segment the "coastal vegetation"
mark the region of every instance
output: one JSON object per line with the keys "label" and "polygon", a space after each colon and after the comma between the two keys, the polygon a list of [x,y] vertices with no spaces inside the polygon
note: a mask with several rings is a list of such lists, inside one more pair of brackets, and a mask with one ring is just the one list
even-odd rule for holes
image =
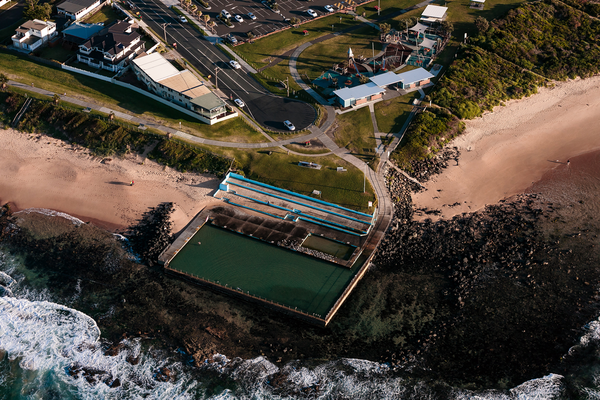
{"label": "coastal vegetation", "polygon": [[[600,72],[600,67],[597,61],[600,57],[600,22],[583,11],[595,10],[595,7],[574,1],[567,3],[554,0],[546,0],[526,3],[508,11],[507,15],[490,21],[481,15],[474,19],[474,35],[467,44],[461,44],[456,50],[455,59],[427,97],[436,105],[449,111],[458,119],[473,119],[508,100],[522,98],[536,93],[538,87],[547,85],[552,80],[561,80],[592,76]],[[456,135],[453,124],[446,125],[447,132],[440,132],[438,128],[443,126],[444,120],[430,132],[432,119],[417,116],[411,125],[407,134],[419,132],[413,139],[405,141],[406,149],[400,146],[392,157],[405,168],[414,161],[432,156],[440,147],[435,141],[436,135],[450,138]]]}

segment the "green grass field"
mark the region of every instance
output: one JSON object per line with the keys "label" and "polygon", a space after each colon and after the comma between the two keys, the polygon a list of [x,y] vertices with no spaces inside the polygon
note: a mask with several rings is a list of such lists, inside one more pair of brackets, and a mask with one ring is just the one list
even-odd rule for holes
{"label": "green grass field", "polygon": [[100,10],[92,15],[85,19],[84,23],[105,23],[105,26],[119,19],[124,19],[124,17],[121,13],[109,6],[103,6]]}
{"label": "green grass field", "polygon": [[[252,43],[244,44],[233,48],[235,52],[257,69],[265,66],[270,62],[273,57],[280,55],[301,45],[307,42],[328,34],[337,32],[341,30],[362,23],[359,21],[355,21],[350,15],[335,14],[330,16],[323,18],[256,40]],[[303,34],[304,29],[308,31],[309,35]]]}
{"label": "green grass field", "polygon": [[379,5],[381,7],[381,11],[378,17],[383,17],[386,15],[398,12],[401,10],[409,8],[419,3],[419,0],[380,0],[378,1],[374,1],[357,7],[356,12],[359,16],[360,15],[364,14],[367,19],[377,19],[378,15],[377,11],[375,7]]}
{"label": "green grass field", "polygon": [[159,122],[164,125],[179,129],[181,121],[182,130],[196,136],[235,142],[253,142],[262,141],[262,135],[243,121],[229,120],[216,125],[210,126],[172,108],[128,89],[89,77],[61,70],[33,62],[28,57],[0,52],[0,68],[10,79],[29,84],[34,83],[35,87],[42,88],[57,93],[66,93],[71,96],[76,96],[81,99],[98,103],[119,111],[137,114],[145,118]]}
{"label": "green grass field", "polygon": [[413,107],[412,104],[413,99],[419,97],[419,92],[418,91],[389,100],[379,102],[374,105],[376,119],[379,130],[384,133],[396,133],[400,131]]}
{"label": "green grass field", "polygon": [[337,116],[338,126],[334,133],[334,140],[338,146],[347,148],[354,155],[364,161],[371,161],[375,155],[375,143],[374,131],[371,119],[370,112],[368,107],[364,107],[354,111]]}
{"label": "green grass field", "polygon": [[320,43],[314,44],[302,52],[297,62],[297,69],[303,78],[306,73],[311,80],[318,78],[321,74],[332,68],[334,63],[339,63],[347,59],[348,48],[351,47],[355,57],[362,55],[366,57],[372,57],[373,51],[373,46],[376,55],[381,49],[381,45],[378,32],[374,27],[366,26],[349,33],[335,37]]}

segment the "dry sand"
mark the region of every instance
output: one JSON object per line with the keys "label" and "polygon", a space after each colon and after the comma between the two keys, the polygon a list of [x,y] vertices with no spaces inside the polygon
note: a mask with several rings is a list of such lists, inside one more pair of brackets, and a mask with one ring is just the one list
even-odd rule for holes
{"label": "dry sand", "polygon": [[[110,162],[104,163],[85,149],[42,135],[21,133],[8,129],[0,132],[0,203],[10,202],[18,209],[43,208],[61,211],[110,230],[117,230],[127,227],[141,217],[144,212],[162,202],[174,202],[175,210],[172,216],[174,223],[173,232],[179,232],[204,206],[217,201],[211,197],[218,185],[218,179],[213,176],[178,172],[149,160],[142,161],[142,156],[132,155],[123,158],[113,157]],[[129,185],[133,179],[134,185]]]}
{"label": "dry sand", "polygon": [[475,211],[503,199],[524,191],[543,176],[545,172],[558,168],[568,168],[567,161],[576,156],[600,149],[600,76],[588,79],[557,83],[551,88],[541,88],[538,94],[525,99],[510,101],[503,107],[496,107],[492,113],[487,113],[480,118],[466,122],[466,132],[448,145],[460,148],[459,166],[452,161],[442,174],[425,183],[426,191],[412,195],[416,208],[439,209],[441,216],[422,215],[415,218],[448,218],[461,213]]}

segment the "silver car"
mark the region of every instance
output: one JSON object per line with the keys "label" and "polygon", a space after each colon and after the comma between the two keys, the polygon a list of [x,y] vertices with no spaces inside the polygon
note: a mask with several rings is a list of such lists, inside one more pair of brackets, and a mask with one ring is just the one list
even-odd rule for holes
{"label": "silver car", "polygon": [[237,98],[234,101],[237,106],[241,108],[245,106],[245,104],[241,99]]}
{"label": "silver car", "polygon": [[286,127],[291,131],[294,131],[296,129],[294,125],[288,120],[286,120],[283,122]]}

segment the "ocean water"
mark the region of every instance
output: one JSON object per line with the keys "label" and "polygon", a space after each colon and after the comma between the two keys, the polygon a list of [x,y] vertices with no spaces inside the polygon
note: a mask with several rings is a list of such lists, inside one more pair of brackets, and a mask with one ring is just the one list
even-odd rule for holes
{"label": "ocean water", "polygon": [[[53,300],[47,291],[33,289],[27,285],[20,260],[0,250],[0,284],[5,290],[5,296],[0,297],[0,399],[292,399],[296,398],[327,399],[547,399],[569,398],[566,386],[578,385],[579,393],[584,393],[586,398],[600,398],[600,361],[596,353],[590,363],[589,354],[600,342],[600,320],[590,321],[579,343],[570,350],[570,357],[578,358],[578,354],[585,354],[585,373],[588,377],[583,385],[574,377],[566,378],[555,373],[532,380],[506,391],[491,390],[476,392],[451,387],[438,382],[433,386],[426,382],[399,377],[386,365],[365,360],[341,359],[309,368],[302,366],[302,359],[280,367],[261,357],[247,360],[231,359],[224,355],[215,355],[212,362],[200,368],[192,366],[181,353],[145,346],[137,338],[122,341],[123,349],[114,356],[106,355],[99,328],[94,320],[85,314]],[[164,382],[160,370],[166,367],[175,378]]]}

